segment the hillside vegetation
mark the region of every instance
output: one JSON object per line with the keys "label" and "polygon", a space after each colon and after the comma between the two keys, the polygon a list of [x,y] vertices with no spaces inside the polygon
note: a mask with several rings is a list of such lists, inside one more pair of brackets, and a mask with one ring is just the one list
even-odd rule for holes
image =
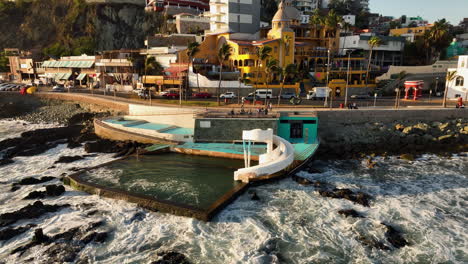
{"label": "hillside vegetation", "polygon": [[25,50],[31,50],[36,54],[53,56],[93,54],[97,51],[127,48],[139,48],[144,46],[144,40],[147,35],[159,32],[159,26],[163,24],[163,19],[160,15],[152,13],[146,14],[141,6],[126,4],[88,4],[83,0],[41,0],[33,1],[19,0],[12,2],[5,0],[0,0],[0,22],[2,34],[0,34],[0,49],[9,48],[19,48]]}

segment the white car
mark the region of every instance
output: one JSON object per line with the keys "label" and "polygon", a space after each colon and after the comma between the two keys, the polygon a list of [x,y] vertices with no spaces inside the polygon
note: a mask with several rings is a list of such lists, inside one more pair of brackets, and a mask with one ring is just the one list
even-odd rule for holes
{"label": "white car", "polygon": [[234,92],[227,92],[220,95],[221,100],[222,99],[233,99],[237,97]]}
{"label": "white car", "polygon": [[281,99],[290,99],[296,96],[296,94],[292,92],[286,92],[281,94]]}

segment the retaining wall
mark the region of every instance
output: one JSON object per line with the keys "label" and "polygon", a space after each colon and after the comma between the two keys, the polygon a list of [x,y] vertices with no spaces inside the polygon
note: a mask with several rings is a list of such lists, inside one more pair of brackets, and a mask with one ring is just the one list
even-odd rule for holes
{"label": "retaining wall", "polygon": [[200,118],[195,120],[195,127],[194,142],[201,142],[209,141],[214,142],[231,142],[235,140],[242,140],[242,131],[257,128],[265,130],[269,128],[273,129],[275,135],[277,132],[277,118]]}
{"label": "retaining wall", "polygon": [[46,93],[42,92],[34,94],[34,95],[40,98],[52,99],[72,101],[90,104],[98,105],[105,108],[109,110],[119,111],[125,113],[129,113],[129,104],[124,102],[114,101],[107,98],[102,98],[99,96],[87,95],[83,94],[65,93]]}

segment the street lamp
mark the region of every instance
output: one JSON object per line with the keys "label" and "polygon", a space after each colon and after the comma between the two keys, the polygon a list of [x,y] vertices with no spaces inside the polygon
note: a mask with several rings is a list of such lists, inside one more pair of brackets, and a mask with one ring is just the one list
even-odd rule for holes
{"label": "street lamp", "polygon": [[435,93],[437,97],[438,94],[438,87],[439,77],[436,77],[436,78]]}
{"label": "street lamp", "polygon": [[348,59],[347,72],[347,76],[345,92],[345,100],[344,105],[347,106],[348,94],[349,77],[350,71],[350,60],[351,54],[356,50],[354,49],[345,49],[345,52],[348,53]]}
{"label": "street lamp", "polygon": [[327,100],[329,95],[329,86],[328,88],[329,80],[330,63],[330,49],[328,49],[327,52],[328,53],[327,66],[326,83],[327,90],[326,88],[327,93],[325,99],[324,106],[325,108],[328,104]]}

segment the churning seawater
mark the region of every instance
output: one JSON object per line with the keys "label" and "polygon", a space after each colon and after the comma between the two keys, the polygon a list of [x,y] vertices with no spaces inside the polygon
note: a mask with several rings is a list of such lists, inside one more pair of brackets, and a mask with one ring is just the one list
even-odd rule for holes
{"label": "churning seawater", "polygon": [[[349,160],[343,161],[317,161],[313,164],[322,173],[312,174],[300,171],[299,175],[310,179],[326,181],[339,187],[367,192],[374,197],[369,209],[346,200],[323,198],[311,186],[302,186],[290,179],[251,188],[260,197],[261,201],[252,201],[247,192],[225,209],[210,223],[146,210],[129,203],[90,195],[67,188],[67,193],[57,198],[46,198],[44,204],[72,204],[70,208],[31,221],[23,220],[14,225],[33,223],[44,229],[44,233],[53,235],[87,223],[104,220],[112,235],[104,244],[89,244],[79,254],[79,259],[87,255],[92,263],[149,263],[159,251],[173,250],[184,254],[194,263],[468,263],[468,158],[464,155],[454,155],[449,158],[432,155],[424,155],[413,162],[400,160],[395,157],[376,157],[377,165],[374,169],[368,169],[364,161]],[[40,185],[24,186],[16,192],[10,192],[11,184],[29,176],[60,176],[71,168],[93,166],[112,160],[110,153],[48,169],[62,155],[85,155],[83,148],[68,149],[63,144],[43,154],[31,157],[16,157],[14,163],[0,168],[0,214],[11,212],[33,202],[21,199],[30,192],[38,189]],[[0,262],[21,263],[28,259],[40,263],[48,263],[42,253],[47,249],[40,246],[22,256],[9,254],[13,249],[30,241],[33,234],[32,230],[7,241],[0,241]],[[380,222],[389,223],[401,230],[411,246],[389,251],[370,249],[362,244],[357,238],[363,235],[387,243],[384,236],[385,229]],[[31,128],[18,121],[0,121],[0,139],[17,136],[22,132]],[[354,209],[366,215],[366,219],[346,218],[336,212],[341,209]],[[136,213],[143,214],[145,218],[131,221]],[[87,217],[87,212],[98,209],[98,213]]]}

